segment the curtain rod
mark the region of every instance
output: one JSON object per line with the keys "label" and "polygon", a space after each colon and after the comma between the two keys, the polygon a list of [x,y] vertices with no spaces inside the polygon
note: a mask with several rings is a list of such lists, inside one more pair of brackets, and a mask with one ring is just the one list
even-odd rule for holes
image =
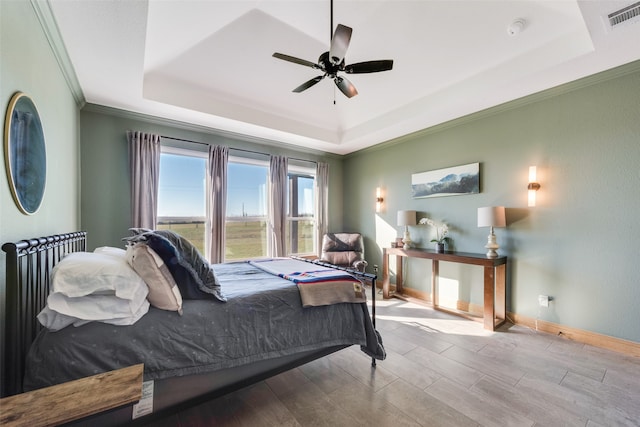
{"label": "curtain rod", "polygon": [[[177,138],[168,136],[160,135],[161,138],[170,139],[185,142],[198,144],[210,146],[212,144],[207,143],[189,140],[182,138]],[[261,155],[270,156],[270,154],[260,152],[251,150],[231,147],[229,147],[230,150],[234,150],[244,152]],[[312,163],[317,164],[317,161],[310,160],[291,157],[286,156],[289,159],[299,161]]]}

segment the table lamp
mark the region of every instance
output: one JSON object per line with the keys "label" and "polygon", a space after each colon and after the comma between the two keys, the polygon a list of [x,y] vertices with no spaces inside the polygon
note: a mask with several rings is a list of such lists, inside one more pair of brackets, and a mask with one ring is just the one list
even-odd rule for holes
{"label": "table lamp", "polygon": [[489,258],[493,258],[498,257],[497,249],[500,247],[496,242],[496,237],[494,233],[494,227],[506,227],[505,207],[501,206],[495,207],[482,207],[478,208],[477,219],[478,227],[490,227],[490,233],[488,237],[486,248],[488,249],[487,256]]}
{"label": "table lamp", "polygon": [[401,210],[397,212],[397,225],[405,227],[404,235],[402,240],[404,244],[403,248],[408,250],[411,246],[411,240],[409,231],[408,226],[416,226],[416,210]]}

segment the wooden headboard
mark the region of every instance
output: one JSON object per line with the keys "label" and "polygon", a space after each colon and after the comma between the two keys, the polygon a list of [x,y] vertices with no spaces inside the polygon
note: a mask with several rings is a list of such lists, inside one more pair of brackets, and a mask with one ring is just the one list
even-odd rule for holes
{"label": "wooden headboard", "polygon": [[41,327],[35,316],[45,307],[50,288],[50,271],[65,254],[86,250],[86,232],[74,232],[24,240],[13,243],[5,243],[1,249],[6,252],[6,295],[4,311],[3,352],[1,356],[2,380],[0,394],[3,397],[22,392],[22,382],[24,374],[24,362],[30,346]]}

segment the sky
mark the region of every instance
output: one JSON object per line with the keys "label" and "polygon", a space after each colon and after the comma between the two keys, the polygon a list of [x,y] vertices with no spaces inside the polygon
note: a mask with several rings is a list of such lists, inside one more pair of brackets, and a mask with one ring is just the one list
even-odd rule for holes
{"label": "sky", "polygon": [[[205,177],[206,159],[187,156],[161,153],[158,211],[158,216],[205,216],[205,188],[206,184]],[[263,166],[229,163],[228,167],[227,216],[259,216],[267,215],[264,209],[266,198],[266,188],[268,168]],[[312,213],[313,195],[312,180],[301,180],[299,193],[303,201],[299,204],[302,212]]]}
{"label": "sky", "polygon": [[234,163],[229,163],[227,179],[228,180],[227,193],[227,216],[254,216],[265,216],[266,196],[266,189],[268,173],[268,168],[260,166]]}

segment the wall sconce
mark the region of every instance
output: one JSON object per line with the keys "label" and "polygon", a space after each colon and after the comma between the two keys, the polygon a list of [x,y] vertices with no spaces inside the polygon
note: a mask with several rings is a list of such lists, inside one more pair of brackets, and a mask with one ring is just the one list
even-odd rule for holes
{"label": "wall sconce", "polygon": [[496,207],[479,207],[477,213],[477,219],[478,227],[490,227],[490,234],[488,235],[487,244],[485,247],[489,251],[485,254],[489,258],[493,258],[498,257],[497,250],[499,246],[496,241],[496,237],[494,233],[494,227],[506,227],[506,219],[505,208],[501,205]]}
{"label": "wall sconce", "polygon": [[376,213],[380,213],[382,211],[384,199],[382,195],[382,190],[379,186],[376,189],[376,205],[375,209]]}
{"label": "wall sconce", "polygon": [[528,197],[528,207],[536,207],[536,192],[540,189],[540,185],[537,181],[537,176],[536,166],[530,166],[529,169]]}
{"label": "wall sconce", "polygon": [[417,224],[416,217],[416,210],[401,210],[397,212],[397,225],[405,227],[404,235],[402,240],[404,244],[403,249],[409,249],[412,243],[409,231],[407,226],[414,226]]}

